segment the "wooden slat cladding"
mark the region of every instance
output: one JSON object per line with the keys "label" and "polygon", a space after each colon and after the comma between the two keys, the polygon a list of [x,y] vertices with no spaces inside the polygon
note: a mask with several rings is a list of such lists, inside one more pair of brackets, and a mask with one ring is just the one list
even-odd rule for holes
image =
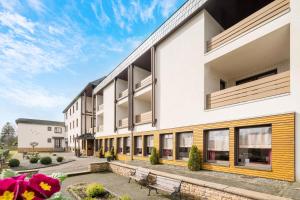
{"label": "wooden slat cladding", "polygon": [[235,104],[241,103],[254,100],[265,98],[278,95],[285,94],[290,92],[290,70],[279,74],[264,78],[237,86],[236,86],[223,90],[213,93],[207,96],[207,109],[211,109],[225,106]]}
{"label": "wooden slat cladding", "polygon": [[208,42],[207,47],[208,51],[210,51],[224,44],[245,33],[267,22],[267,21],[280,16],[290,10],[290,0],[275,0],[275,1],[269,4],[238,23],[214,37]]}
{"label": "wooden slat cladding", "polygon": [[[203,159],[204,145],[203,135],[206,130],[225,129],[229,129],[229,166],[222,166],[209,163],[203,163],[201,168],[208,170],[232,173],[258,177],[268,178],[287,181],[295,182],[295,113],[287,113],[289,114],[284,114],[237,120],[190,126],[151,131],[133,133],[134,136],[154,135],[154,145],[159,151],[160,147],[160,135],[168,133],[169,134],[173,134],[173,159],[171,160],[160,159],[160,163],[181,166],[187,166],[187,161],[176,160],[176,134],[184,132],[193,132],[193,144],[197,146],[201,152],[201,156]],[[251,169],[235,165],[235,157],[236,153],[235,148],[236,141],[235,139],[236,129],[240,127],[256,126],[260,126],[263,125],[272,125],[272,155],[271,170]],[[144,156],[134,156],[133,160],[149,160],[149,158]],[[129,160],[129,156],[122,155],[117,159],[124,160]],[[120,137],[128,137],[130,134],[122,134],[124,135],[110,136],[115,138]],[[98,138],[101,139],[109,138],[109,136]],[[144,136],[143,138],[143,145],[144,143]]]}
{"label": "wooden slat cladding", "polygon": [[151,75],[147,77],[135,85],[135,89],[137,89],[142,88],[151,84],[152,82],[152,76]]}
{"label": "wooden slat cladding", "polygon": [[142,113],[138,115],[135,116],[135,123],[137,124],[146,123],[150,123],[152,120],[152,112],[150,111],[148,112]]}
{"label": "wooden slat cladding", "polygon": [[125,119],[120,119],[118,124],[118,128],[124,128],[128,127],[128,118],[123,118]]}
{"label": "wooden slat cladding", "polygon": [[119,93],[118,99],[124,98],[124,97],[128,96],[128,89],[125,90]]}

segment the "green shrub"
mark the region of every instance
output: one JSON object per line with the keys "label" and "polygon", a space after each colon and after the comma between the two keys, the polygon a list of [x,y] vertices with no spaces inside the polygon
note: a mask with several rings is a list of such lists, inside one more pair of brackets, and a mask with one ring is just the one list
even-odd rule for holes
{"label": "green shrub", "polygon": [[40,163],[46,165],[48,165],[52,163],[52,158],[47,156],[46,157],[42,157],[40,160]]}
{"label": "green shrub", "polygon": [[4,150],[2,154],[5,159],[9,156],[9,152],[11,152],[7,149],[5,150]]}
{"label": "green shrub", "polygon": [[57,163],[58,162],[62,162],[64,159],[64,158],[60,156],[56,158]]}
{"label": "green shrub", "polygon": [[89,197],[85,197],[84,200],[97,200],[95,198]]}
{"label": "green shrub", "polygon": [[29,163],[37,163],[39,159],[38,157],[31,157],[29,161],[31,162]]}
{"label": "green shrub", "polygon": [[150,159],[150,163],[153,165],[155,165],[159,164],[159,155],[156,148],[154,146],[151,152],[151,155],[149,159]]}
{"label": "green shrub", "polygon": [[86,191],[86,195],[89,197],[99,197],[103,196],[106,192],[104,186],[101,184],[95,183],[91,183],[93,184],[89,184],[87,187]]}
{"label": "green shrub", "polygon": [[192,171],[199,171],[201,168],[201,163],[200,152],[197,146],[195,145],[194,144],[191,148],[191,149],[189,153],[188,168]]}
{"label": "green shrub", "polygon": [[111,151],[107,151],[107,153],[106,151],[104,157],[107,158],[112,158],[112,154]]}
{"label": "green shrub", "polygon": [[9,160],[9,166],[12,167],[19,167],[20,163],[21,162],[17,159],[13,159]]}
{"label": "green shrub", "polygon": [[120,200],[132,200],[130,196],[126,195],[122,195],[120,198]]}

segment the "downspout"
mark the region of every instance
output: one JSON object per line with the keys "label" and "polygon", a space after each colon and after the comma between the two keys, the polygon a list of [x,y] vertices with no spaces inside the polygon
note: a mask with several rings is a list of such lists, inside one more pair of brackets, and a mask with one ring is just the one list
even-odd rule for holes
{"label": "downspout", "polygon": [[155,88],[157,80],[156,78],[155,61],[156,63],[155,56],[155,46],[154,46],[152,47],[151,48],[151,66],[152,82],[152,97],[151,102],[152,118],[152,127],[155,127],[156,125],[157,120],[156,118],[156,114],[155,110],[156,112],[155,97],[156,99],[155,93],[156,95]]}
{"label": "downspout", "polygon": [[128,94],[129,102],[128,100],[129,106],[129,113],[128,128],[130,132],[130,139],[131,143],[130,154],[130,160],[133,160],[133,148],[134,144],[133,131],[134,127],[133,116],[134,115],[133,112],[133,64],[129,66],[128,71]]}

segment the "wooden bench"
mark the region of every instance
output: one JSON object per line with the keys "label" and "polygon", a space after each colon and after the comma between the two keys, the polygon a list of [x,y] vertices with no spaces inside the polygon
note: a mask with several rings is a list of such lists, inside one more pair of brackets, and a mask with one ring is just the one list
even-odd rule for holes
{"label": "wooden bench", "polygon": [[137,182],[141,185],[141,189],[143,185],[146,186],[147,186],[148,181],[148,177],[150,173],[150,170],[142,168],[138,168],[133,171],[132,171],[130,176],[129,179],[128,183],[130,183],[131,179],[135,180]]}
{"label": "wooden bench", "polygon": [[151,190],[155,190],[158,195],[158,191],[156,190],[161,190],[171,194],[171,199],[176,199],[176,198],[178,195],[180,200],[181,199],[181,195],[180,190],[182,181],[161,176],[156,176],[154,181],[148,184],[149,192],[148,196],[150,196],[150,194]]}

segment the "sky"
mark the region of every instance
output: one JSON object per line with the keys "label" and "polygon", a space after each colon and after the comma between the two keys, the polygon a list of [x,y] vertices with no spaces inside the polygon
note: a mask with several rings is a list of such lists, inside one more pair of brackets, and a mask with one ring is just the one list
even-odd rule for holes
{"label": "sky", "polygon": [[18,118],[29,118],[64,121],[62,111],[68,104],[83,88],[86,84],[107,74],[111,71],[183,4],[187,0],[62,0],[0,0],[0,126],[7,122],[13,123]]}

